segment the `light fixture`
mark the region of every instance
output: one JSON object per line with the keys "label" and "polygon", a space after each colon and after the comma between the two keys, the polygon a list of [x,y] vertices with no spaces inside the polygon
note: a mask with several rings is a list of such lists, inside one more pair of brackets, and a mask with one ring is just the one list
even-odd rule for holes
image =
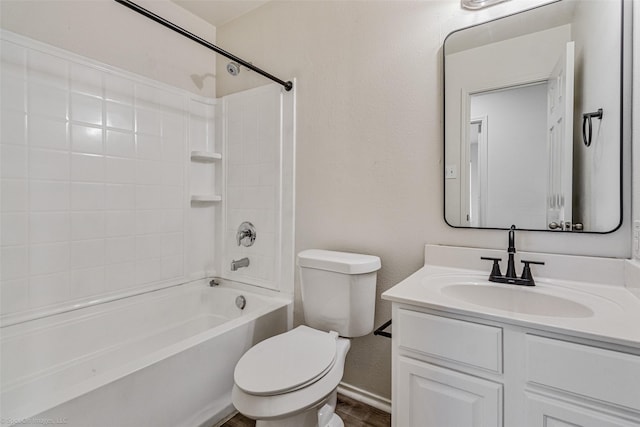
{"label": "light fixture", "polygon": [[476,10],[491,6],[495,4],[503,2],[509,0],[461,0],[461,6],[466,9]]}

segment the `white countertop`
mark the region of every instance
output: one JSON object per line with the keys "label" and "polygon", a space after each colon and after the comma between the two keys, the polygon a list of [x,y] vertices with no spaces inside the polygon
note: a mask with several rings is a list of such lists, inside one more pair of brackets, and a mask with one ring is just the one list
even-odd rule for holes
{"label": "white countertop", "polygon": [[[459,268],[454,261],[495,255],[497,251],[465,248],[460,248],[462,252],[450,247],[435,247],[428,244],[426,252],[426,264],[418,271],[382,294],[384,300],[455,313],[537,329],[640,348],[640,299],[621,282],[616,282],[618,277],[624,277],[624,260],[591,259],[584,257],[576,257],[567,261],[567,255],[562,260],[569,269],[580,269],[579,273],[574,274],[582,280],[544,277],[544,266],[534,271],[536,286],[532,287],[494,283],[487,281],[491,265],[486,263],[486,270]],[[506,292],[491,288],[489,293],[480,292],[483,301],[466,296],[462,299],[450,292],[453,286],[461,284],[501,288]],[[604,264],[612,271],[616,279],[603,284],[588,282],[588,277],[599,277]],[[554,255],[544,254],[527,254],[527,259],[544,259],[552,264]],[[503,272],[506,265],[506,252],[503,257]],[[555,301],[559,301],[559,309],[552,306]],[[600,272],[587,271],[595,266]],[[567,305],[567,311],[562,313],[563,303]],[[544,307],[548,300],[551,306]],[[440,265],[428,264],[435,261]],[[618,275],[617,268],[623,269]],[[565,277],[571,274],[559,274]],[[578,309],[573,312],[571,306]]]}

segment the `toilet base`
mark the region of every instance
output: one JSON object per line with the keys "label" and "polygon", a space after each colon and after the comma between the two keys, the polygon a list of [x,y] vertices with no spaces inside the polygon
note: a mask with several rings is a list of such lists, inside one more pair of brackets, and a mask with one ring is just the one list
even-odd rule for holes
{"label": "toilet base", "polygon": [[[263,421],[258,420],[256,423],[256,427],[300,427],[302,426],[307,427],[307,424],[300,424],[300,420],[296,416],[296,419],[292,419],[290,423],[289,420]],[[328,423],[322,426],[317,423],[317,418],[313,423],[308,425],[315,427],[344,427],[344,423],[340,417],[336,414],[334,414]]]}
{"label": "toilet base", "polygon": [[335,389],[324,403],[292,416],[275,420],[256,420],[256,427],[344,427],[343,421],[335,412],[337,401],[337,392]]}

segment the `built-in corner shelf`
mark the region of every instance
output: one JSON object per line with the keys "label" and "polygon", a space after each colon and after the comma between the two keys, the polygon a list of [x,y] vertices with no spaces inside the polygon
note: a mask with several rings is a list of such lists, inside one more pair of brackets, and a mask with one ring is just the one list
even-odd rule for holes
{"label": "built-in corner shelf", "polygon": [[191,151],[191,160],[201,162],[212,162],[223,159],[221,153],[205,151]]}
{"label": "built-in corner shelf", "polygon": [[195,195],[191,195],[191,202],[194,203],[214,203],[219,202],[223,199],[220,195],[212,194],[193,194]]}

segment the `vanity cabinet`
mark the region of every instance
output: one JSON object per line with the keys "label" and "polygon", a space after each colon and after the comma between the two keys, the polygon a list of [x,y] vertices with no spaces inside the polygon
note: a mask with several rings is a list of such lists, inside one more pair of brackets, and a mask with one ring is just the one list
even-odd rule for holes
{"label": "vanity cabinet", "polygon": [[632,349],[509,324],[403,304],[393,303],[393,427],[481,426],[486,427],[640,427],[640,351]]}

